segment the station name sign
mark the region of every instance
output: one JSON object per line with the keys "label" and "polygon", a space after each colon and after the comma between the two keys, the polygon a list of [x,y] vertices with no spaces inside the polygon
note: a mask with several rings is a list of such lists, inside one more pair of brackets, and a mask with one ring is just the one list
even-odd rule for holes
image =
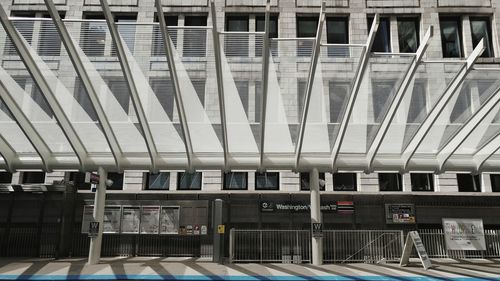
{"label": "station name sign", "polygon": [[[310,204],[305,202],[299,201],[260,201],[260,211],[263,212],[310,212]],[[320,208],[322,212],[335,212],[339,213],[350,214],[354,213],[354,203],[351,201],[335,201],[331,202],[321,202]]]}

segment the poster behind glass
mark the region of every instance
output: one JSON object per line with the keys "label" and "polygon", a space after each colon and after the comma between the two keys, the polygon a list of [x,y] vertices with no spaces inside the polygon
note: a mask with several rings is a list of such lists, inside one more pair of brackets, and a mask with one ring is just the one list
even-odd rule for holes
{"label": "poster behind glass", "polygon": [[93,222],[93,211],[94,207],[90,205],[85,205],[83,211],[83,216],[82,220],[81,233],[83,234],[87,234],[89,230],[89,224],[92,220]]}
{"label": "poster behind glass", "polygon": [[123,206],[122,218],[121,229],[121,233],[128,233],[135,234],[139,233],[140,219],[140,212],[141,210],[139,206]]}
{"label": "poster behind glass", "polygon": [[179,227],[179,223],[180,207],[178,206],[164,206],[161,208],[160,225],[160,234],[178,234]]}
{"label": "poster behind glass", "polygon": [[159,232],[160,207],[158,206],[143,206],[142,209],[141,218],[140,233],[143,234],[158,234]]}
{"label": "poster behind glass", "polygon": [[103,233],[119,233],[120,229],[121,210],[121,206],[106,206],[104,212],[103,229]]}

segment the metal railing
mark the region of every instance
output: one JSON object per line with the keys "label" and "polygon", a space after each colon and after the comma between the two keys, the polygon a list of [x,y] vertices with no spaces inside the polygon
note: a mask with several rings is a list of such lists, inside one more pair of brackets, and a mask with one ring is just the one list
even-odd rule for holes
{"label": "metal railing", "polygon": [[[258,262],[262,263],[269,262],[296,263],[311,262],[311,240],[310,231],[306,230],[242,230],[230,229],[230,262]],[[369,230],[325,230],[324,235],[324,262],[377,262],[381,260],[392,261],[397,261],[401,255],[403,244],[403,231]]]}

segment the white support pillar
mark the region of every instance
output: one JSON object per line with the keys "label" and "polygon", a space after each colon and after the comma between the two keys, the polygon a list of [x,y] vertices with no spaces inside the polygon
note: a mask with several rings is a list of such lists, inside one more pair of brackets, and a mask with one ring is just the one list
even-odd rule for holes
{"label": "white support pillar", "polygon": [[[311,197],[310,212],[311,210],[311,229],[313,224],[314,223],[322,223],[322,216],[320,208],[320,196],[319,177],[319,173],[317,168],[313,168],[310,173],[309,182]],[[312,238],[312,265],[319,265],[323,264],[323,237],[314,237],[311,234]]]}
{"label": "white support pillar", "polygon": [[97,237],[91,238],[90,247],[89,251],[88,264],[93,265],[98,264],[101,256],[102,235],[103,231],[103,221],[105,205],[106,191],[107,172],[101,166],[98,169],[99,178],[99,182],[98,187],[95,193],[94,205],[93,214],[93,220],[99,223],[99,229]]}

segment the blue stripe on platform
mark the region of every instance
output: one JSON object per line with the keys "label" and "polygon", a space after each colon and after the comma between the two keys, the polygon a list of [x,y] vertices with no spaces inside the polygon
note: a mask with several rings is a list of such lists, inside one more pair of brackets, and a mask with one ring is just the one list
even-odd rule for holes
{"label": "blue stripe on platform", "polygon": [[446,280],[459,281],[494,280],[500,281],[500,274],[498,278],[463,277],[447,278],[441,277],[419,276],[346,276],[341,275],[323,276],[245,276],[225,275],[221,276],[211,275],[139,275],[135,274],[127,275],[4,275],[0,274],[0,280],[53,281],[61,281],[82,280],[86,281],[95,280],[101,281],[130,280],[155,281],[159,280],[172,281],[178,280],[179,281],[304,281],[308,280],[325,281],[345,281],[349,280],[374,281],[390,280],[399,281],[419,281],[430,280],[441,281]]}

